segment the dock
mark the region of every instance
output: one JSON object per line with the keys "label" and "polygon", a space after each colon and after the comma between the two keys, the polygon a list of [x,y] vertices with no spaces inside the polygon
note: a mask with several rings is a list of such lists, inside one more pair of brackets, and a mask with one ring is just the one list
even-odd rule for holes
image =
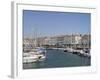
{"label": "dock", "polygon": [[65,52],[67,52],[79,55],[80,56],[89,57],[90,59],[91,55],[89,52],[85,52],[84,50],[80,50],[69,48],[53,48],[51,49],[62,50]]}

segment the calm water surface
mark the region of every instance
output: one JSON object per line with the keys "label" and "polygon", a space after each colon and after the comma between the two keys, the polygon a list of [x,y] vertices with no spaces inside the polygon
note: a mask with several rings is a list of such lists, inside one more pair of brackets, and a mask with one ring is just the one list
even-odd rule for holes
{"label": "calm water surface", "polygon": [[30,63],[23,64],[23,68],[25,69],[29,69],[44,68],[49,68],[64,67],[73,67],[78,66],[76,67],[81,66],[90,66],[91,60],[90,58],[86,57],[84,57],[74,54],[62,51],[63,50],[47,50],[46,57],[46,59],[45,60],[40,62]]}

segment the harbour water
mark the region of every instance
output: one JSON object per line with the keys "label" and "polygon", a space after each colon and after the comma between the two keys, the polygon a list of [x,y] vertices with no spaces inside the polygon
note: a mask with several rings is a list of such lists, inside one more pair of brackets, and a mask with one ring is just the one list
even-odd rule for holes
{"label": "harbour water", "polygon": [[39,61],[31,63],[23,63],[23,69],[33,69],[46,68],[50,68],[65,67],[75,67],[86,66],[90,66],[91,64],[91,58],[86,57],[77,55],[78,54],[68,53],[70,52],[65,52],[62,50],[47,50],[46,55],[46,59],[43,61]]}

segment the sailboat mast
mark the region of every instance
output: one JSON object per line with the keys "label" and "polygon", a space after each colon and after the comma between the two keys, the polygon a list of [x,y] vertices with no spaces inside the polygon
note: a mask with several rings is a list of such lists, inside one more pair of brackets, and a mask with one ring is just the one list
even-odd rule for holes
{"label": "sailboat mast", "polygon": [[37,29],[35,27],[31,30],[33,30],[33,37],[34,43],[34,47],[37,47]]}

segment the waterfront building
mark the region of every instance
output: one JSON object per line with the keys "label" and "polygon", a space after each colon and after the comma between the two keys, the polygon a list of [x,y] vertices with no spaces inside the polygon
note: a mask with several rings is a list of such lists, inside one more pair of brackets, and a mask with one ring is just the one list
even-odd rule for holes
{"label": "waterfront building", "polygon": [[82,36],[81,34],[74,34],[76,35],[72,35],[72,44],[73,48],[82,48],[81,44]]}
{"label": "waterfront building", "polygon": [[72,40],[71,42],[72,39],[70,38],[72,38],[71,35],[66,35],[64,38],[64,46],[67,47],[71,47]]}
{"label": "waterfront building", "polygon": [[81,40],[82,38],[80,34],[73,34],[75,35],[71,34],[73,35],[66,35],[64,38],[64,43],[66,46],[67,47],[71,47],[75,48],[81,44]]}
{"label": "waterfront building", "polygon": [[64,39],[65,35],[59,35],[61,36],[57,36],[57,44],[55,44],[59,47],[64,47],[63,43],[64,45]]}
{"label": "waterfront building", "polygon": [[50,44],[51,42],[50,43],[51,39],[50,37],[46,37],[44,40],[43,45],[52,45]]}
{"label": "waterfront building", "polygon": [[38,37],[37,40],[30,38],[25,38],[23,41],[24,50],[29,49],[31,49],[37,46],[38,47],[48,45],[50,48],[50,46],[57,47],[73,48],[82,48],[80,49],[85,48],[89,48],[90,50],[91,40],[91,36],[87,34],[81,35],[83,34],[74,34],[70,35],[63,35],[48,37]]}
{"label": "waterfront building", "polygon": [[85,48],[89,48],[90,50],[91,46],[90,48],[91,44],[91,35],[90,34],[86,34],[82,36],[82,41],[81,39],[82,45],[82,47]]}
{"label": "waterfront building", "polygon": [[37,40],[37,44],[38,46],[42,46],[46,43],[45,42],[46,37],[38,37]]}
{"label": "waterfront building", "polygon": [[79,35],[75,35],[75,44],[81,44],[82,37],[79,33]]}

